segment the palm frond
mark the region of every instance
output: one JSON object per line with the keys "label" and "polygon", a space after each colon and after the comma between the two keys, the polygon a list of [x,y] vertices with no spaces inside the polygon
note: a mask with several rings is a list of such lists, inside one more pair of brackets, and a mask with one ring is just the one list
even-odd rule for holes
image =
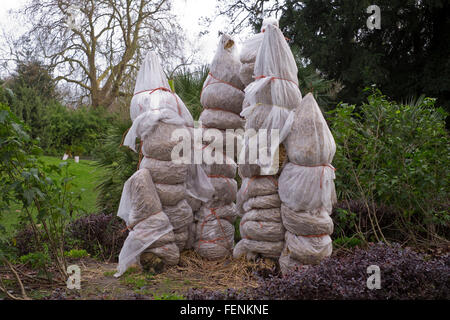
{"label": "palm frond", "polygon": [[121,145],[124,136],[131,125],[131,120],[116,122],[108,131],[104,140],[103,138],[98,154],[97,165],[103,168],[104,173],[101,177],[99,183],[96,187],[99,192],[97,200],[97,204],[101,211],[108,213],[115,213],[118,208],[124,183],[137,169],[139,155],[128,148]]}
{"label": "palm frond", "polygon": [[174,77],[174,84],[176,93],[177,93],[186,105],[190,111],[195,121],[198,119],[202,110],[202,107],[200,103],[200,95],[202,90],[203,84],[206,79],[208,75],[209,68],[205,65],[196,70],[192,71],[185,69],[177,72]]}

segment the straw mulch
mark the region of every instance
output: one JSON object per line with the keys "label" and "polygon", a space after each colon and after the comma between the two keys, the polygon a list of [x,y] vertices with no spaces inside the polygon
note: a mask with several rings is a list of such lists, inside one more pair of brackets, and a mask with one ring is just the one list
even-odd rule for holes
{"label": "straw mulch", "polygon": [[276,264],[273,260],[267,259],[262,259],[256,262],[246,261],[245,258],[239,259],[233,259],[230,257],[225,259],[214,261],[207,260],[201,257],[195,252],[191,250],[181,253],[180,263],[176,266],[169,267],[162,273],[155,276],[155,280],[160,280],[169,279],[182,281],[189,284],[189,287],[196,288],[202,288],[212,290],[218,290],[231,288],[238,289],[254,287],[258,286],[257,276],[256,273],[266,272],[275,268]]}

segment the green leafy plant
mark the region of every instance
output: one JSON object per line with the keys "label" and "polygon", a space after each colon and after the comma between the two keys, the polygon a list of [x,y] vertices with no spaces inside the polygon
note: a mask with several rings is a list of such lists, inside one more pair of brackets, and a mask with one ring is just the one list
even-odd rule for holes
{"label": "green leafy plant", "polygon": [[16,71],[8,82],[4,84],[0,90],[0,102],[10,106],[12,112],[30,128],[30,134],[32,138],[37,139],[38,145],[42,147],[47,155],[59,155],[66,150],[66,146],[80,146],[88,156],[94,156],[100,139],[115,116],[102,108],[93,108],[85,106],[79,106],[75,109],[67,107],[61,103],[55,88],[55,82],[52,76],[52,70],[37,60],[18,64]]}
{"label": "green leafy plant", "polygon": [[106,271],[102,274],[106,277],[113,277],[116,272],[117,271]]}
{"label": "green leafy plant", "polygon": [[46,270],[47,267],[51,264],[51,260],[50,257],[47,252],[33,252],[26,255],[20,257],[19,260],[21,263],[30,265],[33,269],[42,270]]}
{"label": "green leafy plant", "polygon": [[83,146],[79,145],[74,145],[76,146],[72,146],[73,155],[76,156],[80,156],[85,152],[85,148]]}
{"label": "green leafy plant", "polygon": [[72,110],[56,102],[47,105],[43,119],[45,129],[39,132],[40,144],[47,154],[59,156],[63,151],[74,156],[84,154],[91,157],[96,155],[99,149],[100,141],[107,130],[115,120],[115,115],[109,113],[105,110],[101,108],[82,107]]}
{"label": "green leafy plant", "polygon": [[65,232],[68,222],[75,212],[79,211],[78,205],[81,198],[79,194],[73,191],[73,177],[69,175],[68,163],[64,162],[59,165],[47,165],[37,157],[43,153],[37,145],[37,141],[32,139],[28,132],[30,130],[4,105],[0,105],[0,177],[2,182],[0,186],[0,206],[3,212],[11,212],[12,206],[21,208],[14,211],[19,217],[19,223],[31,227],[36,248],[42,248],[41,253],[48,253],[62,280],[66,278],[66,263],[64,254]]}
{"label": "green leafy plant", "polygon": [[85,258],[89,256],[88,252],[86,250],[82,249],[72,249],[69,251],[64,252],[64,254],[67,258],[78,259]]}
{"label": "green leafy plant", "polygon": [[344,247],[351,248],[355,247],[360,246],[363,244],[363,241],[360,239],[356,237],[340,237],[333,240],[333,245],[339,247]]}
{"label": "green leafy plant", "polygon": [[121,284],[129,286],[137,290],[140,290],[149,284],[149,281],[153,280],[153,275],[151,274],[144,274],[139,272],[139,270],[133,269],[135,270],[130,270],[122,276],[121,281],[120,279]]}
{"label": "green leafy plant", "polygon": [[409,240],[416,241],[421,239],[442,240],[447,237],[450,219],[449,206],[450,146],[448,133],[445,128],[446,113],[440,108],[435,108],[435,99],[427,98],[413,105],[397,103],[389,100],[377,89],[368,89],[371,93],[366,104],[358,107],[342,103],[334,110],[330,112],[329,122],[337,145],[337,151],[333,163],[337,169],[336,188],[342,200],[358,200],[362,202],[368,215],[372,235],[376,241],[385,240],[376,208],[381,205],[387,206],[396,213],[392,228]]}

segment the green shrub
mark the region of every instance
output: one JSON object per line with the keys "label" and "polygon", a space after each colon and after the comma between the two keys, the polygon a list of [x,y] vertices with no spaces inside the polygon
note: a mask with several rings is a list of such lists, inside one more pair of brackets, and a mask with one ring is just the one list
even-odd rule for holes
{"label": "green shrub", "polygon": [[72,110],[58,103],[54,103],[47,106],[44,120],[46,129],[41,132],[39,137],[41,142],[40,144],[47,154],[58,155],[70,149],[71,153],[80,153],[72,155],[78,155],[82,153],[88,156],[96,156],[100,147],[100,142],[111,123],[115,121],[115,116],[100,108],[96,108],[82,107]]}
{"label": "green shrub", "polygon": [[379,205],[386,206],[397,212],[394,223],[395,227],[407,238],[414,241],[421,237],[437,239],[448,234],[448,226],[450,221],[449,208],[450,145],[448,133],[445,128],[446,113],[440,108],[435,108],[435,99],[427,98],[414,104],[402,104],[390,101],[376,89],[366,103],[360,106],[358,112],[355,106],[342,103],[334,110],[330,112],[331,118],[328,119],[337,144],[337,151],[333,163],[336,168],[336,189],[341,200],[361,200],[367,210],[372,232],[376,240],[385,240],[376,212]]}
{"label": "green shrub", "polygon": [[0,103],[9,106],[13,104],[15,100],[15,98],[14,94],[12,90],[8,88],[4,88],[3,86],[0,86]]}
{"label": "green shrub", "polygon": [[87,251],[83,249],[77,250],[79,249],[71,249],[70,251],[66,251],[64,254],[66,257],[74,259],[79,259],[88,257],[89,255]]}
{"label": "green shrub", "polygon": [[[43,153],[37,145],[37,142],[30,137],[29,130],[10,110],[7,106],[0,104],[0,178],[2,182],[0,186],[0,214],[15,212],[18,216],[19,222],[26,226],[30,226],[33,231],[33,239],[36,248],[45,248],[37,251],[44,253],[48,252],[60,275],[64,278],[66,277],[64,250],[65,240],[65,229],[72,216],[79,211],[78,205],[81,198],[79,194],[73,191],[74,186],[72,182],[73,177],[69,175],[68,162],[63,162],[59,166],[47,165],[37,157]],[[12,210],[13,207],[21,210]]]}
{"label": "green shrub", "polygon": [[397,242],[405,240],[403,235],[398,232],[396,224],[398,213],[395,209],[379,203],[373,203],[374,206],[368,208],[365,201],[360,199],[358,200],[343,200],[338,202],[333,208],[332,216],[334,224],[334,230],[332,235],[332,239],[357,237],[362,240],[376,241],[372,228],[371,220],[373,222],[375,216],[385,237]]}
{"label": "green shrub", "polygon": [[59,156],[69,148],[75,148],[77,152],[90,157],[95,156],[99,146],[99,140],[103,137],[105,132],[110,125],[116,118],[116,116],[101,108],[93,108],[85,106],[74,109],[70,109],[54,99],[44,99],[35,89],[24,86],[15,86],[14,92],[10,89],[0,87],[0,102],[10,106],[13,113],[21,120],[30,127],[30,134],[33,139],[37,139],[39,144],[47,155],[55,155]]}
{"label": "green shrub", "polygon": [[355,247],[360,246],[363,244],[363,241],[360,239],[356,237],[340,237],[333,240],[333,245],[339,247],[344,247],[351,248]]}
{"label": "green shrub", "polygon": [[40,252],[32,252],[19,258],[19,261],[24,264],[28,264],[30,266],[34,269],[41,270],[45,269],[46,266],[50,265],[51,261],[50,257],[48,253]]}
{"label": "green shrub", "polygon": [[113,119],[113,116],[101,108],[80,107],[75,110],[62,105],[57,98],[57,94],[55,90],[55,83],[52,77],[52,70],[36,60],[18,64],[16,72],[8,83],[9,88],[0,88],[0,102],[9,105],[13,113],[29,127],[32,138],[40,140],[39,145],[44,149],[46,154],[60,156],[62,152],[66,151],[66,146],[82,148],[84,153],[89,156],[94,156],[98,146],[98,141]]}
{"label": "green shrub", "polygon": [[47,124],[45,118],[47,111],[47,101],[37,93],[35,89],[25,86],[20,86],[14,89],[15,98],[11,107],[11,111],[22,120],[25,124],[29,126],[31,135],[35,139],[40,138],[43,132],[45,132]]}

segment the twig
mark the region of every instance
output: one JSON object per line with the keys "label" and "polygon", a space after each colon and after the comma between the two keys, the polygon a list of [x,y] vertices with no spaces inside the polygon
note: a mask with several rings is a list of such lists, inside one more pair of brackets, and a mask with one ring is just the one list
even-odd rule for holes
{"label": "twig", "polygon": [[15,300],[23,300],[19,298],[14,296],[15,295],[10,294],[4,285],[0,277],[0,291],[4,292],[10,299]]}
{"label": "twig", "polygon": [[21,293],[22,293],[23,300],[31,300],[27,295],[22,282],[18,274],[14,268],[9,261],[5,258],[3,259],[7,264],[8,266],[14,274],[21,289]]}

